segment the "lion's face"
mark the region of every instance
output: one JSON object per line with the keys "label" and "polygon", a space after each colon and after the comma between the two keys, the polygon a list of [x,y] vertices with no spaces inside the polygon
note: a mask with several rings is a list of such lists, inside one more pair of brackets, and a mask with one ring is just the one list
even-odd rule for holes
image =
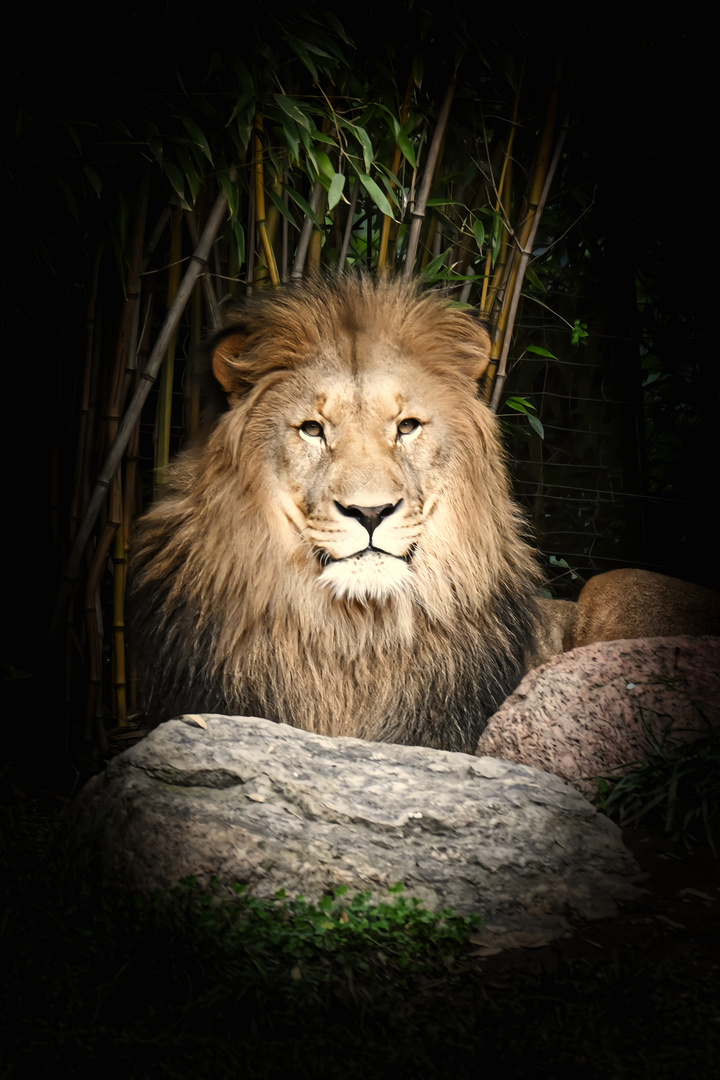
{"label": "lion's face", "polygon": [[275,415],[272,472],[278,482],[276,495],[284,515],[317,561],[318,582],[341,598],[378,601],[413,585],[413,557],[429,526],[449,460],[448,433],[437,406],[443,387],[392,347],[360,338],[355,340],[355,368],[344,362],[351,342],[340,342],[329,364],[327,355],[310,364],[289,398],[282,387],[277,395],[270,391],[261,413]]}
{"label": "lion's face", "polygon": [[[301,363],[272,379],[247,407],[239,403],[238,415],[247,445],[262,447],[262,467],[253,480],[273,496],[266,509],[276,512],[275,537],[283,537],[288,556],[303,576],[309,571],[316,585],[327,589],[338,599],[381,602],[415,588],[417,560],[443,545],[443,524],[457,504],[452,495],[463,482],[463,446],[471,445],[474,460],[483,435],[467,430],[480,409],[475,378],[485,362],[487,335],[476,323],[474,327],[481,358],[475,361],[469,376],[460,363],[453,379],[416,356],[399,341],[370,329],[336,330],[333,341],[311,341]],[[238,356],[238,338],[225,345],[226,355]]]}

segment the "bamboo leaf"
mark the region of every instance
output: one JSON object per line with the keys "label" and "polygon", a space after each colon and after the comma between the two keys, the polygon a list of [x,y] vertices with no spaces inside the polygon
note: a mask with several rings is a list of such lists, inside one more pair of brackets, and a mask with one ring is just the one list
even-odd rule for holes
{"label": "bamboo leaf", "polygon": [[291,187],[287,187],[287,194],[300,208],[303,212],[304,216],[310,219],[316,226],[320,227],[322,223],[311,207],[307,200]]}
{"label": "bamboo leaf", "polygon": [[237,214],[239,207],[239,195],[237,183],[232,180],[228,172],[223,171],[217,175],[228,202],[228,206],[231,218],[235,224],[237,218]]}
{"label": "bamboo leaf", "polygon": [[337,148],[337,140],[328,134],[323,132],[320,130],[315,128],[310,130],[310,136],[313,141],[323,143]]}
{"label": "bamboo leaf", "polygon": [[413,169],[417,168],[417,161],[414,146],[404,131],[399,131],[396,137],[396,140],[404,156]]}
{"label": "bamboo leaf", "polygon": [[493,213],[493,224],[491,244],[491,255],[493,266],[501,246],[503,227],[503,222],[500,212]]}
{"label": "bamboo leaf", "polygon": [[179,168],[174,164],[170,162],[165,162],[164,167],[164,171],[171,185],[177,194],[181,204],[184,209],[191,209],[185,198],[185,189],[184,180]]}
{"label": "bamboo leaf", "polygon": [[318,82],[318,74],[317,69],[307,51],[303,43],[293,36],[286,34],[285,39],[295,53],[310,73],[314,81]]}
{"label": "bamboo leaf", "polygon": [[284,117],[282,121],[282,129],[285,136],[286,144],[289,153],[290,165],[297,163],[299,160],[299,149],[300,141],[297,126],[289,117]]}
{"label": "bamboo leaf", "polygon": [[542,424],[540,420],[534,415],[528,413],[528,421],[533,430],[538,434],[541,439],[544,439],[544,429]]}
{"label": "bamboo leaf", "polygon": [[528,346],[526,350],[527,352],[532,353],[539,356],[553,359],[557,359],[557,357],[545,348],[538,346]]}
{"label": "bamboo leaf", "polygon": [[247,121],[248,117],[254,116],[256,111],[255,94],[252,84],[249,89],[244,91],[239,97],[225,126],[229,127],[236,118],[240,117],[242,121]]}
{"label": "bamboo leaf", "polygon": [[422,271],[422,277],[430,282],[435,279],[438,273],[443,267],[450,250],[449,248],[442,253],[425,266]]}
{"label": "bamboo leaf", "polygon": [[282,94],[273,94],[274,99],[285,114],[307,131],[310,132],[312,125],[308,119],[294,100]]}
{"label": "bamboo leaf", "polygon": [[279,212],[293,227],[297,228],[298,226],[296,221],[292,214],[283,200],[274,190],[272,187],[268,187],[267,193],[276,208]]}
{"label": "bamboo leaf", "polygon": [[366,130],[362,127],[351,125],[360,142],[362,147],[365,169],[367,173],[371,167],[374,156],[372,144]]}
{"label": "bamboo leaf", "polygon": [[396,193],[396,189],[402,189],[397,180],[391,172],[378,163],[377,167],[380,174],[380,178],[388,194],[389,200],[395,206],[399,208],[400,202]]}
{"label": "bamboo leaf", "polygon": [[340,38],[350,47],[354,47],[354,44],[352,40],[347,34],[338,18],[331,11],[326,11],[322,14],[324,18],[330,26],[332,26]]}
{"label": "bamboo leaf", "polygon": [[330,184],[335,176],[335,170],[327,153],[321,150],[315,150],[315,159],[320,173]]}
{"label": "bamboo leaf", "polygon": [[[320,169],[315,154],[315,149],[312,145],[311,139],[308,131],[301,127],[299,130],[300,137],[304,147],[307,160],[311,163],[316,175],[320,173]],[[315,177],[312,177],[314,183]]]}
{"label": "bamboo leaf", "polygon": [[180,158],[190,191],[193,204],[194,204],[203,182],[202,178],[197,172],[189,155],[181,154]]}
{"label": "bamboo leaf", "polygon": [[109,122],[126,136],[128,139],[133,140],[133,136],[132,133],[124,122],[117,117],[109,117]]}
{"label": "bamboo leaf", "polygon": [[336,51],[330,51],[331,44],[327,39],[323,38],[326,46],[324,49],[316,43],[312,43],[308,41],[303,42],[304,46],[306,47],[307,51],[319,56],[334,60],[340,58],[344,59],[343,54]]}
{"label": "bamboo leaf", "polygon": [[158,129],[154,123],[147,124],[147,144],[157,163],[163,168],[163,148]]}
{"label": "bamboo leaf", "polygon": [[103,186],[99,176],[96,171],[96,170],[89,166],[85,165],[83,167],[83,171],[97,196],[100,197]]}
{"label": "bamboo leaf", "polygon": [[207,139],[198,124],[181,112],[180,117],[187,131],[191,138],[201,150],[211,165],[213,164],[213,159]]}
{"label": "bamboo leaf", "polygon": [[232,68],[237,76],[244,93],[249,92],[254,92],[254,82],[252,74],[250,70],[241,58],[236,56],[232,63]]}
{"label": "bamboo leaf", "polygon": [[413,55],[412,68],[413,80],[418,90],[422,84],[424,71],[423,68],[423,59],[422,54],[418,53]]}
{"label": "bamboo leaf", "polygon": [[526,280],[528,281],[531,286],[542,292],[547,292],[547,290],[535,271],[531,266],[527,266],[525,273]]}
{"label": "bamboo leaf", "polygon": [[236,245],[238,260],[238,264],[241,268],[245,261],[245,236],[242,224],[237,220],[233,220],[232,225],[232,230]]}
{"label": "bamboo leaf", "polygon": [[385,216],[395,220],[393,211],[389,201],[376,182],[368,174],[359,171],[358,175],[361,182],[366,191],[372,200]]}
{"label": "bamboo leaf", "polygon": [[341,199],[345,182],[345,176],[341,173],[335,173],[330,183],[328,194],[328,200],[327,208],[330,212]]}
{"label": "bamboo leaf", "polygon": [[483,223],[478,219],[476,219],[473,224],[473,232],[478,249],[482,254],[482,250],[485,239],[485,228]]}

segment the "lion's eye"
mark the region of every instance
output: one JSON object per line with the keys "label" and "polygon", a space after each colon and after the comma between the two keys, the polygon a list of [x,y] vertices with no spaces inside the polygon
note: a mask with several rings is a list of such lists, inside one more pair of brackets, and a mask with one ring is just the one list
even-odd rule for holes
{"label": "lion's eye", "polygon": [[415,418],[406,418],[398,423],[398,436],[404,441],[408,441],[418,435],[422,428],[421,422]]}
{"label": "lion's eye", "polygon": [[300,435],[308,441],[316,441],[324,438],[324,431],[322,425],[315,421],[304,421],[299,428]]}

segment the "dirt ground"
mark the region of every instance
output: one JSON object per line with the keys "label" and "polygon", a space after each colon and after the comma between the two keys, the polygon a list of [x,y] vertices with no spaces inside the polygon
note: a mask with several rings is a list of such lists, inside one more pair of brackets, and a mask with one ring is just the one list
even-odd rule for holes
{"label": "dirt ground", "polygon": [[720,860],[707,848],[696,844],[690,849],[682,842],[674,842],[660,829],[625,829],[623,839],[645,875],[639,883],[645,891],[640,898],[620,907],[616,918],[585,924],[567,937],[537,949],[510,949],[482,961],[482,968],[489,983],[500,984],[551,972],[564,960],[587,964],[588,970],[613,963],[616,955],[632,951],[646,966],[667,965],[696,983],[706,977],[718,984],[720,972]]}

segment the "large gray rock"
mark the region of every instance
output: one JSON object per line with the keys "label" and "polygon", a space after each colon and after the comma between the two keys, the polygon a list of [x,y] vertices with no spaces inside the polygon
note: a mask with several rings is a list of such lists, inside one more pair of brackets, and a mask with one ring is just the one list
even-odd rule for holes
{"label": "large gray rock", "polygon": [[491,718],[479,741],[477,755],[490,755],[540,768],[561,776],[588,795],[597,794],[597,776],[622,775],[630,763],[644,761],[658,743],[668,746],[695,739],[720,725],[720,637],[661,637],[594,643],[555,657],[527,674],[520,685]]}
{"label": "large gray rock", "polygon": [[83,789],[76,809],[76,827],[84,841],[100,845],[105,872],[116,885],[145,891],[170,888],[190,873],[206,884],[215,876],[226,885],[241,881],[258,897],[272,897],[279,889],[314,900],[340,885],[376,894],[400,881],[430,909],[450,907],[461,913],[479,912],[487,922],[485,933],[492,945],[539,943],[566,931],[574,921],[614,915],[617,900],[635,895],[636,866],[621,841],[619,829],[558,778],[518,764],[431,749],[319,736],[260,719],[207,716],[169,721],[115,760]]}

